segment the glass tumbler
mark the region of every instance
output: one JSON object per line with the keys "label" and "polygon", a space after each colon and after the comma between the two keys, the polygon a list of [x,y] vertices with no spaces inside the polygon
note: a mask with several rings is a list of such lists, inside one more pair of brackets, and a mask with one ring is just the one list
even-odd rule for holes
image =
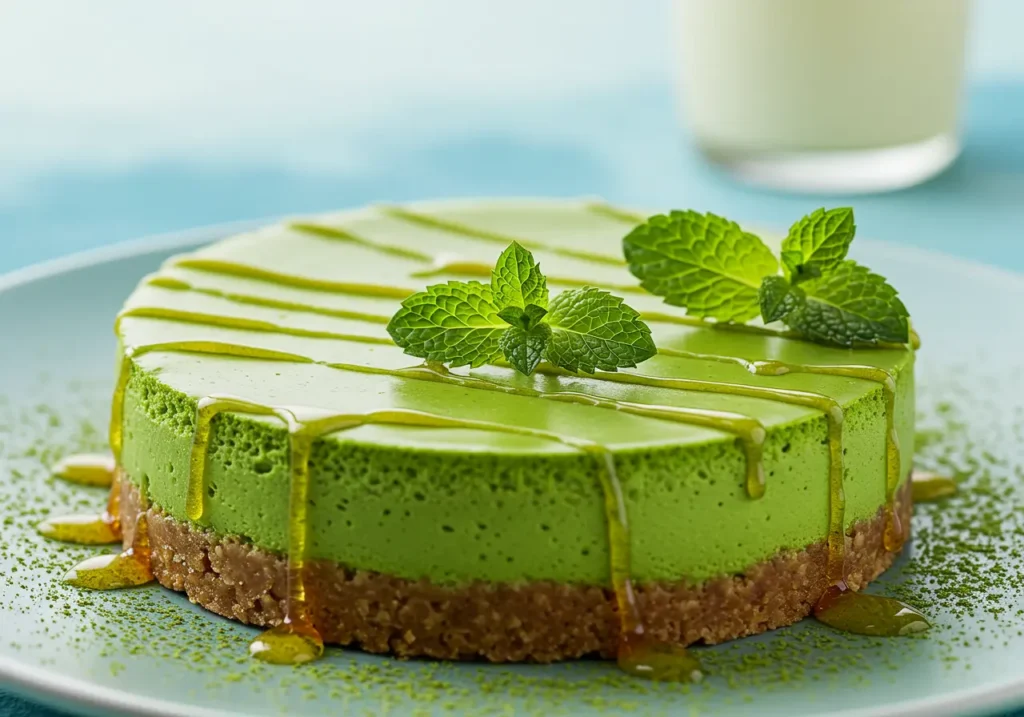
{"label": "glass tumbler", "polygon": [[676,0],[676,21],[680,63],[679,82],[684,114],[697,147],[713,163],[746,182],[787,190],[823,193],[878,192],[912,186],[944,170],[959,154],[958,125],[969,0]]}

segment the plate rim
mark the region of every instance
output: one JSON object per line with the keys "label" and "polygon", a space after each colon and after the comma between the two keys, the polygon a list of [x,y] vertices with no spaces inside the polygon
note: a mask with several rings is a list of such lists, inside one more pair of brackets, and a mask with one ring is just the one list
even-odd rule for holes
{"label": "plate rim", "polygon": [[[0,654],[0,685],[21,698],[64,709],[84,708],[89,713],[110,713],[159,717],[177,717],[186,714],[202,717],[223,717],[240,713],[199,706],[182,704],[121,691],[76,678],[63,677],[38,666],[25,666],[9,656]],[[285,216],[225,222],[154,234],[72,253],[0,274],[0,293],[66,273],[164,251],[186,248],[281,221]],[[876,707],[833,712],[834,717],[932,717],[950,714],[977,714],[1024,704],[1024,678],[1018,678],[964,690],[953,694],[919,698]],[[1024,274],[975,260],[913,246],[906,246],[878,240],[862,239],[859,244],[926,266],[948,267],[952,262],[965,277],[992,282],[1016,291],[1024,290]],[[414,201],[417,207],[464,204],[466,199]],[[506,198],[500,201],[537,202],[536,198]],[[544,198],[545,202],[566,202],[572,200]],[[474,202],[498,201],[498,199],[478,198]]]}

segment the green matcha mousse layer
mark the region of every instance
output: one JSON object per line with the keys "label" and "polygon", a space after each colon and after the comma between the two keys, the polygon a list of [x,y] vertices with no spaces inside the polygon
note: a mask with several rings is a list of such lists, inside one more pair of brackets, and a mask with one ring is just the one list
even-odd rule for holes
{"label": "green matcha mousse layer", "polygon": [[[699,581],[743,570],[783,552],[826,540],[829,512],[827,423],[823,410],[774,400],[616,382],[606,374],[571,376],[538,373],[529,378],[498,365],[452,371],[502,385],[579,394],[639,404],[729,412],[754,419],[764,425],[765,495],[755,500],[746,493],[744,447],[734,433],[594,406],[446,384],[393,373],[420,363],[389,342],[385,326],[404,296],[448,279],[488,281],[482,272],[512,239],[531,249],[555,291],[584,283],[614,291],[646,316],[659,349],[704,354],[706,359],[660,355],[625,373],[820,393],[843,407],[845,524],[872,518],[886,502],[886,395],[881,382],[808,372],[762,377],[714,356],[814,365],[878,367],[895,376],[894,424],[901,448],[901,477],[911,470],[914,429],[913,351],[895,349],[838,350],[766,333],[676,323],[685,313],[642,291],[621,261],[621,240],[637,220],[585,202],[507,200],[383,206],[301,219],[233,237],[169,261],[130,296],[118,325],[122,347],[137,350],[125,396],[123,464],[129,480],[170,516],[187,522],[186,492],[198,401],[226,394],[263,405],[355,414],[395,409],[537,430],[603,445],[613,452],[629,515],[634,581]],[[404,578],[444,584],[549,580],[592,585],[608,584],[609,548],[601,482],[594,457],[555,440],[488,430],[374,424],[322,437],[314,444],[310,466],[309,557]],[[289,478],[288,432],[277,417],[223,414],[213,419],[201,527],[283,554],[287,548]],[[236,355],[145,348],[183,342],[202,348],[230,346]]]}

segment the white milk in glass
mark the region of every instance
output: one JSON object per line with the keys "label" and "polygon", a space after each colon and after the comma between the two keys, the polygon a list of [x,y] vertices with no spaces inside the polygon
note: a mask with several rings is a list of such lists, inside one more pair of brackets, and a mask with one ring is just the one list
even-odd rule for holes
{"label": "white milk in glass", "polygon": [[698,147],[713,161],[753,182],[806,191],[876,191],[908,186],[939,172],[958,155],[957,131],[969,0],[677,0],[678,41],[680,50],[683,111]]}

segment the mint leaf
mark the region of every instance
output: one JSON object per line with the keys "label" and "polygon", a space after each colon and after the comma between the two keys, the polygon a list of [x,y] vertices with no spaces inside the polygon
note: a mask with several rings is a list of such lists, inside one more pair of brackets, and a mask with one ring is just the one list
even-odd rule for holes
{"label": "mint leaf", "polygon": [[548,309],[535,304],[528,304],[523,313],[523,327],[528,329],[539,324],[543,318],[547,315]]}
{"label": "mint leaf", "polygon": [[547,309],[540,307],[535,304],[529,304],[525,309],[515,306],[510,306],[505,308],[498,312],[498,316],[510,325],[519,327],[527,330],[540,323],[544,316],[548,313]]}
{"label": "mint leaf", "polygon": [[785,250],[780,253],[781,262],[787,273],[791,273],[797,270],[803,262],[803,254],[799,251],[790,250],[786,251]]}
{"label": "mint leaf", "polygon": [[702,214],[692,211],[674,211],[667,215],[655,215],[631,231],[623,240],[623,249],[630,269],[647,291],[663,297],[668,304],[685,307],[690,315],[726,321],[742,322],[758,316],[759,310],[758,295],[762,277],[778,273],[778,262],[766,245],[755,235],[745,232],[735,223],[710,213]]}
{"label": "mint leaf", "polygon": [[762,318],[765,323],[770,323],[782,319],[800,305],[803,300],[801,290],[792,286],[788,280],[781,276],[768,276],[763,279],[759,294],[760,309]]}
{"label": "mint leaf", "polygon": [[402,306],[388,324],[387,330],[397,345],[404,349],[406,354],[455,366],[469,365],[477,367],[496,359],[502,354],[498,341],[508,325],[498,316],[490,286],[477,282],[453,282],[432,286],[405,299]]}
{"label": "mint leaf", "polygon": [[526,375],[531,375],[543,357],[552,333],[551,329],[547,324],[541,323],[527,329],[516,326],[509,327],[500,337],[499,344],[501,351],[510,364],[518,371]]}
{"label": "mint leaf", "polygon": [[509,306],[498,312],[498,316],[507,323],[512,326],[520,326],[523,324],[524,310],[517,306]]}
{"label": "mint leaf", "polygon": [[908,312],[895,291],[883,278],[851,260],[846,260],[835,266],[827,275],[800,284],[806,298],[784,318],[785,324],[812,340],[847,347],[881,342],[906,343],[909,339]]}
{"label": "mint leaf", "polygon": [[593,373],[596,369],[615,371],[621,367],[632,367],[658,353],[649,328],[639,317],[638,313],[623,303],[622,299],[596,288],[586,287],[563,292],[552,300],[547,320],[553,330],[545,355],[548,361],[568,371]]}
{"label": "mint leaf", "polygon": [[783,263],[794,283],[817,277],[832,271],[845,257],[855,234],[853,209],[845,207],[827,210],[821,208],[805,216],[792,225],[787,236],[782,242]]}
{"label": "mint leaf", "polygon": [[512,306],[522,308],[532,304],[545,308],[548,306],[548,291],[545,278],[530,251],[513,241],[501,254],[492,272],[491,286],[496,304],[501,309]]}

